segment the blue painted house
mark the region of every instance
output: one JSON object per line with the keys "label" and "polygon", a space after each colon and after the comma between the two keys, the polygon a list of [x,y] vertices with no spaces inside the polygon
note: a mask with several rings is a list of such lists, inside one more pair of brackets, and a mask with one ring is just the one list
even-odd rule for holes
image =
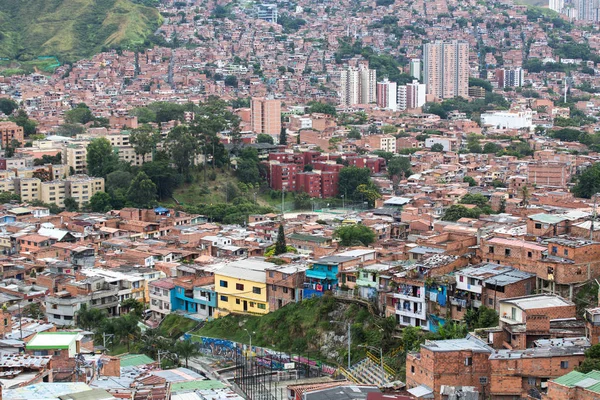
{"label": "blue painted house", "polygon": [[179,278],[174,280],[174,298],[172,311],[182,311],[191,315],[194,319],[205,320],[213,317],[214,311],[217,305],[217,295],[214,289],[214,285],[202,285],[202,282],[196,282],[191,279]]}

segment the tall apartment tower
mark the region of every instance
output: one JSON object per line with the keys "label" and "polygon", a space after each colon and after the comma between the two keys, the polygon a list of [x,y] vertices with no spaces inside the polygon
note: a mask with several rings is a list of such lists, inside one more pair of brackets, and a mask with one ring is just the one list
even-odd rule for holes
{"label": "tall apartment tower", "polygon": [[377,82],[377,106],[383,109],[392,110],[397,110],[397,82],[391,82],[386,78],[381,82]]}
{"label": "tall apartment tower", "polygon": [[280,134],[281,128],[281,101],[272,99],[260,98],[252,98],[251,105],[251,124],[253,132],[272,135],[277,140]]}
{"label": "tall apartment tower", "polygon": [[421,80],[421,60],[419,59],[411,59],[410,62],[410,75],[415,79],[419,81]]}
{"label": "tall apartment tower", "polygon": [[427,87],[427,94],[433,94],[436,98],[443,99],[458,97],[468,98],[469,58],[469,43],[462,41],[452,40],[450,41],[437,41],[425,44],[423,51],[424,64],[423,73],[423,80]]}
{"label": "tall apartment tower", "polygon": [[348,106],[359,104],[367,104],[376,102],[376,71],[368,68],[368,65],[362,64],[358,67],[349,67],[340,72],[340,104]]}
{"label": "tall apartment tower", "polygon": [[594,21],[600,21],[600,5],[598,0],[575,0],[576,18],[577,20]]}
{"label": "tall apartment tower", "polygon": [[407,109],[412,109],[422,107],[426,102],[426,84],[420,84],[417,80],[413,80],[413,82],[409,84],[398,87],[398,96],[397,100],[398,106],[398,110],[403,111]]}

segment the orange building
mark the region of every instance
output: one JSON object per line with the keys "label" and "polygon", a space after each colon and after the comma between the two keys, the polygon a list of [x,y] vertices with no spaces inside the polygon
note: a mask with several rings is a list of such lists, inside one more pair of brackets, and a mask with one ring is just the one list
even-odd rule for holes
{"label": "orange building", "polygon": [[281,100],[270,100],[263,98],[253,98],[251,102],[251,124],[253,132],[267,134],[278,137],[281,131]]}
{"label": "orange building", "polygon": [[12,140],[16,140],[23,144],[24,140],[24,135],[23,128],[12,122],[4,121],[0,123],[0,134],[1,142],[0,147],[5,148],[9,145]]}

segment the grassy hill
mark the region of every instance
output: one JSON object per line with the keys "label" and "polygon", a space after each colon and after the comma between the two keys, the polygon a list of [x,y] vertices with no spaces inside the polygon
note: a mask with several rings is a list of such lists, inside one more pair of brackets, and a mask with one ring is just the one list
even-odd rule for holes
{"label": "grassy hill", "polygon": [[[396,348],[400,343],[393,335],[396,322],[392,319],[375,318],[363,305],[342,303],[331,296],[326,296],[290,304],[276,311],[263,316],[253,316],[231,315],[208,322],[194,333],[195,335],[228,339],[248,344],[248,335],[244,328],[253,333],[252,345],[263,346],[282,351],[303,354],[311,353],[312,357],[332,363],[339,362],[344,363],[347,355],[347,339],[345,326],[348,322],[352,325],[352,361],[356,362],[365,356],[365,349],[358,345],[366,344],[383,348],[386,353]],[[330,320],[339,321],[339,324],[332,324]],[[198,340],[193,335],[192,340]],[[392,364],[391,360],[386,360]]]}
{"label": "grassy hill", "polygon": [[62,60],[73,60],[90,55],[99,51],[104,47],[142,43],[161,24],[161,17],[156,9],[137,4],[129,0],[3,0],[0,3],[0,58],[25,62],[35,60],[40,56],[56,56]]}

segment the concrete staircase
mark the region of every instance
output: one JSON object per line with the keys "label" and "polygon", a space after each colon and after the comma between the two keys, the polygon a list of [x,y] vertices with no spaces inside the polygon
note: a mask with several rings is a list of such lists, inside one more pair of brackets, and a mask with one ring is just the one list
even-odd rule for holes
{"label": "concrete staircase", "polygon": [[391,382],[393,378],[391,374],[381,368],[380,364],[376,363],[371,358],[367,357],[352,366],[348,371],[357,382],[356,383],[375,385],[381,387]]}

